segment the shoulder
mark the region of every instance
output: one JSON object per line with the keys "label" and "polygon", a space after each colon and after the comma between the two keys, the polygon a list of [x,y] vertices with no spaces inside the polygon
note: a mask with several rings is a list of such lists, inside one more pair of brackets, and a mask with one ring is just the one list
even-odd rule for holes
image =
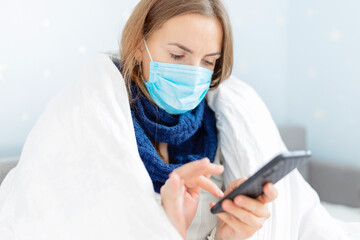
{"label": "shoulder", "polygon": [[227,108],[232,108],[237,107],[240,105],[245,106],[249,105],[253,106],[261,107],[261,110],[267,110],[263,101],[261,98],[252,86],[246,83],[235,76],[231,75],[230,77],[220,84],[217,88],[209,90],[207,97],[206,95],[208,104],[212,109]]}

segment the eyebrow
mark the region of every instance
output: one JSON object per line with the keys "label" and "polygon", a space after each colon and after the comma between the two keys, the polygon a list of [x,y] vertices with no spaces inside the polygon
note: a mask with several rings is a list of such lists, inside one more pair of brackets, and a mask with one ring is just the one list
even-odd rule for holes
{"label": "eyebrow", "polygon": [[[192,53],[193,53],[193,51],[181,44],[177,43],[170,43],[167,45],[174,45],[178,47],[187,52]],[[205,57],[208,56],[222,55],[221,54],[221,52],[218,52],[214,53],[206,54]]]}

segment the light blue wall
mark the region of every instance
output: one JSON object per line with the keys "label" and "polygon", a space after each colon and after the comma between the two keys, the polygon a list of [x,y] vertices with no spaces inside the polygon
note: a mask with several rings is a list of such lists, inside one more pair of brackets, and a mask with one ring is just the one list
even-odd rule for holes
{"label": "light blue wall", "polygon": [[43,110],[46,104],[61,88],[74,79],[81,68],[96,52],[117,49],[119,36],[127,16],[136,3],[135,1],[115,1],[111,0],[95,1],[73,1],[69,0],[57,1],[35,0],[31,1],[21,0],[0,0],[0,157],[20,155],[23,145],[28,134]]}
{"label": "light blue wall", "polygon": [[289,1],[275,1],[257,0],[251,1],[233,0],[226,1],[232,21],[235,38],[235,67],[234,74],[254,87],[268,106],[277,125],[284,126],[301,125],[307,129],[307,138],[308,148],[312,150],[314,159],[360,165],[360,68],[360,17],[359,12],[360,2],[355,0]]}
{"label": "light blue wall", "polygon": [[[266,103],[277,125],[302,125],[307,128],[309,147],[317,158],[357,164],[360,158],[356,140],[360,132],[359,94],[360,71],[359,66],[360,16],[356,12],[360,5],[356,0],[342,1],[323,1],[255,0],[251,1],[239,0],[224,0],[230,15],[234,32],[235,62],[233,74],[253,86]],[[47,103],[62,87],[75,78],[81,67],[97,52],[117,49],[119,36],[127,16],[137,1],[74,1],[66,0],[59,2],[40,0],[29,1],[21,0],[1,0],[0,5],[0,157],[20,155],[26,137]]]}
{"label": "light blue wall", "polygon": [[288,124],[299,124],[307,127],[309,147],[314,150],[314,157],[346,163],[360,164],[360,47],[360,2],[355,0],[324,0],[318,1],[304,0],[302,1],[289,1],[289,33],[288,37],[289,43],[288,62]]}
{"label": "light blue wall", "polygon": [[235,61],[233,74],[254,87],[266,103],[270,110],[276,123],[280,125],[285,124],[287,119],[287,65],[288,59],[287,4],[287,0],[254,0],[250,1],[246,0],[230,0],[225,1],[231,20],[234,33],[234,37]]}

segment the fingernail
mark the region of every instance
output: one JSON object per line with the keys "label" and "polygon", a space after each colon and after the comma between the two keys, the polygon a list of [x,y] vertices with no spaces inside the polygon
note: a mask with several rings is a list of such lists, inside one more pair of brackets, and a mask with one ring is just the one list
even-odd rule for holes
{"label": "fingernail", "polygon": [[217,191],[218,195],[220,195],[222,198],[224,195],[224,194],[219,188]]}

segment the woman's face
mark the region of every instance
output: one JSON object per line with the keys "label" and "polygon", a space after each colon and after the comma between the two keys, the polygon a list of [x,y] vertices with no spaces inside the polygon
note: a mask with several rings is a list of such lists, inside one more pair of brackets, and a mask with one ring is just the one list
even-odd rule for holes
{"label": "woman's face", "polygon": [[[198,14],[186,14],[169,19],[163,24],[161,28],[154,32],[146,41],[150,53],[153,60],[154,61],[199,66],[212,70],[214,70],[216,60],[221,56],[222,41],[223,35],[222,26],[217,18],[211,18]],[[147,82],[149,78],[149,71],[150,57],[147,52],[143,40],[141,47],[137,53],[137,59],[142,62],[143,76]]]}

